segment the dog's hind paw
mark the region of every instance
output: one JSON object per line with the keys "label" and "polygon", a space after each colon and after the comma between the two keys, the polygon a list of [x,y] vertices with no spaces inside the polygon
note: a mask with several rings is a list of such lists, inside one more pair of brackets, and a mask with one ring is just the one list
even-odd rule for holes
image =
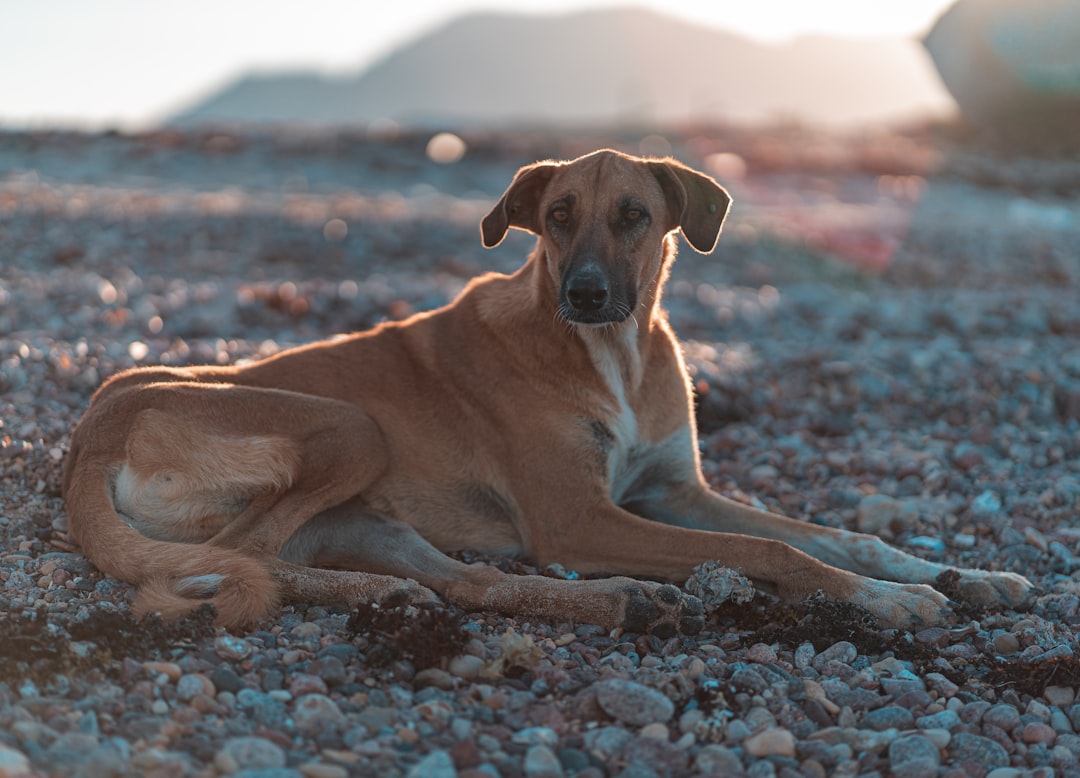
{"label": "dog's hind paw", "polygon": [[679,632],[690,635],[698,634],[704,626],[704,607],[700,599],[684,592],[674,585],[634,581],[626,585],[623,590],[626,598],[620,627],[632,632],[647,632],[662,638],[670,637]]}

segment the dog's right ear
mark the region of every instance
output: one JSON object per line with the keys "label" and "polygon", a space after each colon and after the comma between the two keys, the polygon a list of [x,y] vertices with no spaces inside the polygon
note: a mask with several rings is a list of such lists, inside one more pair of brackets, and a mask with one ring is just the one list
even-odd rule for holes
{"label": "dog's right ear", "polygon": [[492,248],[498,245],[504,238],[508,229],[512,227],[539,234],[541,226],[539,212],[539,201],[558,164],[550,162],[539,162],[520,169],[501,198],[481,222],[482,241],[485,248]]}

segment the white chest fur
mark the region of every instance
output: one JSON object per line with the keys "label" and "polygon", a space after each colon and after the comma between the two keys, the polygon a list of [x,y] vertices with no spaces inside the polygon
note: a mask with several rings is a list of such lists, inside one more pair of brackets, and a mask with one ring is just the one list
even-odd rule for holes
{"label": "white chest fur", "polygon": [[610,447],[607,452],[608,483],[612,500],[618,504],[632,497],[632,492],[650,463],[652,446],[640,438],[637,418],[629,400],[629,392],[642,380],[640,358],[635,342],[636,329],[627,327],[614,331],[597,329],[588,331],[584,339],[594,366],[609,390],[612,401],[603,423],[610,436]]}

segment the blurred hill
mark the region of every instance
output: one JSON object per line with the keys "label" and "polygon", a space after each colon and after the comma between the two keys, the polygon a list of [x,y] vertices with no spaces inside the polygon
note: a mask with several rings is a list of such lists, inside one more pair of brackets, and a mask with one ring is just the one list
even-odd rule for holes
{"label": "blurred hill", "polygon": [[458,123],[504,125],[576,123],[669,123],[696,120],[755,121],[785,119],[834,125],[949,114],[954,106],[921,45],[913,39],[848,40],[820,37],[804,38],[777,45],[760,43],[714,28],[699,26],[649,11],[625,8],[540,16],[482,13],[464,16],[403,46],[357,75],[337,77],[302,72],[249,74],[171,118],[167,124],[277,123],[344,124],[386,119],[414,124]]}

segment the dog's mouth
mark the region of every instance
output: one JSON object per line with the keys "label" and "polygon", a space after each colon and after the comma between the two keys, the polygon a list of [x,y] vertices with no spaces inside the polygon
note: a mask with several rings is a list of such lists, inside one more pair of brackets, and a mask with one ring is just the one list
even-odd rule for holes
{"label": "dog's mouth", "polygon": [[562,295],[558,309],[558,316],[570,324],[593,326],[603,326],[621,323],[632,317],[633,311],[636,306],[636,300],[610,299],[604,306],[595,308],[575,306],[566,295]]}

